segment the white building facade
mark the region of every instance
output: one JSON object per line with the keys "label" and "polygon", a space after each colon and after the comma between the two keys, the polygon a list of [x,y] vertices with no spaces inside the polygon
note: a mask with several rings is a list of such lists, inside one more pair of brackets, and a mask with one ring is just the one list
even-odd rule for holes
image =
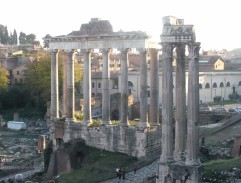
{"label": "white building facade", "polygon": [[[216,97],[220,96],[222,100],[227,100],[229,99],[229,95],[233,93],[234,92],[240,95],[241,95],[241,71],[231,71],[233,72],[227,71],[219,71],[215,72],[200,72],[199,75],[199,87],[200,99],[200,103],[207,103],[212,102],[214,101],[214,97]],[[129,87],[129,91],[133,96],[135,101],[138,102],[140,99],[140,76],[139,72],[135,72],[131,71],[128,74],[129,83],[130,81],[133,85],[133,87]],[[163,73],[159,72],[159,96],[163,95],[162,94],[162,88],[161,90],[162,82],[162,74]],[[148,86],[150,86],[150,75],[149,71],[147,76],[148,76],[147,80],[148,82]],[[174,84],[173,92],[174,98],[174,106],[175,104],[175,82]],[[186,73],[186,87],[188,84],[188,73]],[[159,104],[161,105],[162,101],[161,97],[159,97]],[[175,71],[173,74],[173,79],[175,79]],[[119,79],[117,80],[120,80],[120,76],[119,74]],[[117,87],[120,88],[121,86]],[[150,90],[149,87],[148,90]]]}

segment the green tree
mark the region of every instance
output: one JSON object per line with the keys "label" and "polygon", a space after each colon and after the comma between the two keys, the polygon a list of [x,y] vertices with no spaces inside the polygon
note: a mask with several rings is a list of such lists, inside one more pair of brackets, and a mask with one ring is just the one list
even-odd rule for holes
{"label": "green tree", "polygon": [[2,43],[4,33],[5,27],[4,26],[0,24],[0,43]]}
{"label": "green tree", "polygon": [[14,28],[13,37],[13,44],[18,44],[18,38],[16,30]]}
{"label": "green tree", "polygon": [[22,32],[20,32],[19,37],[19,44],[26,44],[26,34]]}
{"label": "green tree", "polygon": [[50,95],[51,71],[50,55],[46,53],[47,54],[38,54],[38,58],[37,58],[32,62],[30,62],[27,66],[27,74],[25,80],[25,86],[28,91],[30,91],[31,96],[36,107],[44,110],[47,101],[50,100]]}
{"label": "green tree", "polygon": [[26,35],[26,43],[33,44],[34,44],[36,37],[36,35],[34,34],[28,34],[30,35]]}
{"label": "green tree", "polygon": [[0,92],[7,89],[9,81],[8,76],[8,71],[6,70],[1,66],[0,67]]}
{"label": "green tree", "polygon": [[10,39],[8,31],[7,26],[5,26],[4,29],[1,41],[3,45],[4,44],[8,44],[9,43],[9,39]]}
{"label": "green tree", "polygon": [[[34,102],[35,106],[44,110],[46,109],[47,100],[48,101],[50,101],[51,97],[51,60],[50,55],[48,52],[42,51],[44,52],[38,52],[35,61],[32,62],[27,65],[27,75],[25,79],[25,86],[28,91],[30,91],[32,97]],[[64,59],[66,62],[66,58],[65,56],[61,51],[59,54],[59,73],[58,71],[59,77],[59,85],[60,97],[62,93],[62,91],[61,93],[63,86],[63,63]],[[80,80],[82,79],[83,75],[79,64],[75,63],[75,81],[77,84],[76,89],[77,87],[78,88],[80,84]]]}

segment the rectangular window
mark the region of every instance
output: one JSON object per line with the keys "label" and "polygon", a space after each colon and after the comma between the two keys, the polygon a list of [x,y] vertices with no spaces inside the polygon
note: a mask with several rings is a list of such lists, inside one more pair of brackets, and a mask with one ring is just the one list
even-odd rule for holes
{"label": "rectangular window", "polygon": [[95,86],[95,83],[93,81],[92,83],[92,88],[96,87]]}
{"label": "rectangular window", "polygon": [[101,83],[98,83],[98,88],[101,88]]}

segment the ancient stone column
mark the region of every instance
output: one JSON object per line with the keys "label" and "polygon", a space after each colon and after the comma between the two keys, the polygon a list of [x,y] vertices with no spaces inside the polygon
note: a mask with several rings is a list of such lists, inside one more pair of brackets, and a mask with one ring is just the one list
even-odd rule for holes
{"label": "ancient stone column", "polygon": [[188,79],[188,109],[187,120],[188,118],[187,125],[187,153],[186,162],[184,162],[188,165],[198,165],[200,164],[199,155],[199,133],[198,129],[199,115],[199,57],[200,43],[191,43],[189,46],[189,53],[190,59],[188,71],[189,72]]}
{"label": "ancient stone column", "polygon": [[161,162],[165,162],[172,161],[173,159],[173,72],[172,68],[173,54],[173,45],[168,43],[163,43],[162,46],[163,57],[162,78],[162,130],[162,147]]}
{"label": "ancient stone column", "polygon": [[112,49],[101,49],[102,55],[103,64],[102,73],[102,119],[101,123],[102,125],[106,125],[111,124],[110,117],[110,81],[109,61],[109,56],[112,51]]}
{"label": "ancient stone column", "polygon": [[54,119],[59,118],[59,96],[58,87],[59,83],[58,76],[58,50],[51,50],[51,118]]}
{"label": "ancient stone column", "polygon": [[128,126],[128,98],[129,94],[128,85],[128,54],[130,51],[130,49],[128,48],[126,49],[121,50],[121,106],[120,121],[120,125],[123,126]]}
{"label": "ancient stone column", "polygon": [[62,97],[63,95],[62,99],[63,107],[63,116],[61,117],[66,118],[67,114],[67,101],[68,103],[67,96],[67,63],[66,59],[63,59],[63,92]]}
{"label": "ancient stone column", "polygon": [[152,49],[154,48],[150,49],[149,48],[150,62],[150,97],[149,118],[149,124],[152,125],[160,125],[159,122],[159,79],[158,75],[159,65],[159,50],[157,49]]}
{"label": "ancient stone column", "polygon": [[83,108],[84,114],[84,123],[88,125],[92,123],[91,106],[91,53],[94,51],[91,49],[89,50],[81,50],[82,53],[83,51],[84,59],[84,88],[83,86],[84,94],[84,110]]}
{"label": "ancient stone column", "polygon": [[177,44],[176,47],[176,52],[177,56],[176,61],[176,99],[175,122],[175,143],[174,158],[177,162],[184,159],[184,155],[186,139],[186,131],[187,126],[186,121],[186,104],[185,75],[185,44]]}
{"label": "ancient stone column", "polygon": [[150,126],[148,122],[148,105],[147,100],[148,96],[147,83],[147,50],[145,49],[141,49],[137,50],[139,51],[141,59],[140,79],[140,120],[139,127],[142,128],[142,129]]}
{"label": "ancient stone column", "polygon": [[173,158],[173,125],[173,72],[172,68],[173,54],[173,45],[170,43],[162,43],[162,125],[162,153],[160,158],[159,171],[159,179],[157,179],[157,183],[166,183],[167,181],[166,179],[168,175],[170,170],[169,169],[168,164],[174,161]]}
{"label": "ancient stone column", "polygon": [[75,102],[74,85],[74,65],[73,54],[75,50],[69,50],[65,51],[67,55],[67,101],[68,99],[67,106],[67,112],[66,121],[75,121],[74,113],[75,111]]}

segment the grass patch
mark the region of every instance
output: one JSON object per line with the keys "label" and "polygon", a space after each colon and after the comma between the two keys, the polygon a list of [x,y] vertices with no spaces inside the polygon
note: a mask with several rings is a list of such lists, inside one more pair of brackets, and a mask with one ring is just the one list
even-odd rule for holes
{"label": "grass patch", "polygon": [[[59,183],[78,183],[82,182],[89,183],[96,183],[116,177],[115,169],[119,167],[125,168],[127,172],[133,170],[133,165],[137,163],[139,168],[143,166],[148,162],[142,162],[140,163],[136,157],[129,156],[122,153],[112,152],[91,147],[87,146],[82,143],[77,143],[78,148],[72,146],[66,145],[65,148],[70,149],[70,157],[75,159],[71,159],[71,165],[77,167],[69,173],[62,173],[59,177],[57,181]],[[79,159],[78,157],[74,158],[73,156],[81,151],[81,156],[84,160],[81,160],[81,164],[78,164]],[[74,153],[73,151],[74,148]]]}
{"label": "grass patch", "polygon": [[218,183],[219,182],[234,182],[234,179],[240,178],[241,172],[240,173],[241,165],[241,159],[240,157],[238,158],[234,158],[226,160],[213,160],[207,163],[204,163],[204,167],[202,177],[202,182]]}
{"label": "grass patch", "polygon": [[231,169],[235,167],[236,168],[237,168],[241,169],[241,159],[239,156],[238,158],[234,158],[226,160],[215,160],[208,162],[204,164],[204,170],[208,172],[211,171],[222,171]]}

